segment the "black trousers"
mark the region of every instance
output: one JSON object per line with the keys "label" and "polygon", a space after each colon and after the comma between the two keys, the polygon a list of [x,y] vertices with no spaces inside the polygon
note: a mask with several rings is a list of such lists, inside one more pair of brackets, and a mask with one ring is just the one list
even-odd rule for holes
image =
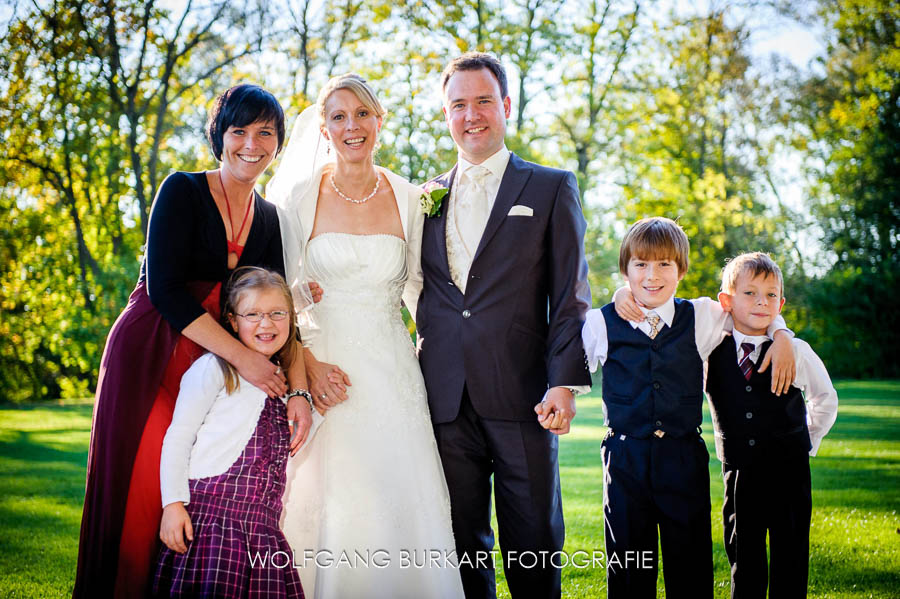
{"label": "black trousers", "polygon": [[[722,468],[725,490],[723,509],[724,537],[725,547],[731,567],[731,595],[733,599],[766,598],[767,585],[769,599],[807,597],[809,550],[809,533],[811,513],[811,486],[808,454],[804,451],[783,451],[772,448],[763,450],[752,466],[739,468],[725,463]],[[769,562],[767,567],[766,535],[769,539]]]}
{"label": "black trousers", "polygon": [[709,454],[699,433],[679,438],[670,436],[641,439],[610,431],[602,444],[602,457],[604,468],[604,502],[608,595],[609,599],[656,599],[657,549],[661,545],[666,599],[711,599],[713,595],[713,576],[710,487],[708,467]]}
{"label": "black trousers", "polygon": [[502,561],[512,597],[559,598],[561,594],[561,570],[551,565],[551,556],[562,549],[565,537],[558,467],[558,438],[538,425],[536,418],[528,422],[491,420],[478,417],[465,391],[459,415],[453,422],[433,425],[450,496],[452,520],[464,590],[467,599],[496,598],[494,567],[491,553],[494,543],[491,516],[492,477]]}

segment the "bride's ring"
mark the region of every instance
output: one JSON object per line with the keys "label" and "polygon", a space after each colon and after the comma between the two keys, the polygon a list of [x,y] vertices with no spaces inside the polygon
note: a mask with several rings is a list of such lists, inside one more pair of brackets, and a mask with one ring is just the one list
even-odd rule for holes
{"label": "bride's ring", "polygon": [[282,370],[280,366],[277,366],[277,367],[274,373],[274,374],[278,375],[277,374],[281,373],[281,369]]}
{"label": "bride's ring", "polygon": [[319,398],[323,400],[327,399],[327,394],[323,393],[324,394],[320,394]]}

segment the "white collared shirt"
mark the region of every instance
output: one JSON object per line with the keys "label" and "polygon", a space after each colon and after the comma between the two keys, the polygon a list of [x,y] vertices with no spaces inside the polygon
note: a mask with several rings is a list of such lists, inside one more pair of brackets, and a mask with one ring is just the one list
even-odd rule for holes
{"label": "white collared shirt", "polygon": [[[498,151],[478,165],[487,169],[489,173],[484,180],[484,186],[488,199],[488,214],[492,209],[504,174],[508,165],[511,153],[504,144]],[[456,176],[453,187],[455,197],[460,197],[467,192],[472,183],[468,173],[469,168],[476,166],[464,159],[461,152],[458,156],[458,164]]]}
{"label": "white collared shirt", "polygon": [[[810,456],[815,456],[823,438],[829,431],[836,420],[838,405],[838,397],[824,364],[807,343],[794,337],[792,345],[796,366],[796,374],[792,385],[803,391],[807,412],[807,420],[812,448],[809,453]],[[732,333],[740,359],[740,343],[753,343],[757,346],[751,354],[751,360],[758,365],[762,345],[772,339],[771,335],[761,336],[753,336],[745,335],[736,329]]]}
{"label": "white collared shirt", "polygon": [[[704,362],[708,359],[709,355],[721,342],[726,334],[731,332],[733,324],[730,314],[724,311],[720,303],[707,297],[703,297],[689,300],[694,308],[695,341],[698,353]],[[590,309],[587,314],[582,332],[582,338],[590,370],[594,373],[607,359],[609,346],[605,319],[600,309]],[[673,322],[675,313],[674,295],[663,304],[653,309],[640,308],[644,313],[655,312],[661,319],[657,329],[662,332],[663,325],[671,327]],[[779,314],[769,327],[770,334],[782,329],[788,330],[783,318]],[[645,320],[638,323],[628,321],[633,328],[638,329],[649,336],[650,325]]]}
{"label": "white collared shirt", "polygon": [[765,343],[772,339],[766,335],[760,336],[752,336],[743,334],[739,330],[735,329],[731,332],[736,345],[737,353],[737,360],[739,364],[743,359],[743,351],[740,346],[744,343],[752,343],[755,347],[750,355],[750,359],[755,365],[759,365],[759,359],[763,343]]}

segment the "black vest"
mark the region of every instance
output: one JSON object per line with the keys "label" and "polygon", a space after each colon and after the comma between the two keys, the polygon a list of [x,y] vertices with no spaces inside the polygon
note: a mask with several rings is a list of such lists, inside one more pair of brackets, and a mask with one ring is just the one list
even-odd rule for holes
{"label": "black vest", "polygon": [[600,308],[605,320],[609,347],[607,359],[602,368],[602,395],[606,411],[606,423],[613,431],[641,438],[650,437],[656,429],[673,436],[683,436],[696,433],[702,419],[703,385],[703,363],[696,347],[694,309],[690,302],[675,298],[675,313],[671,327],[664,326],[652,341],[642,330],[634,328],[616,314],[612,303]]}
{"label": "black vest", "polygon": [[[806,407],[802,391],[792,385],[786,395],[777,396],[771,392],[771,366],[763,374],[753,370],[750,380],[746,380],[739,368],[735,340],[727,336],[709,357],[706,387],[714,427],[717,457],[724,463],[740,467],[750,466],[764,452],[768,455],[777,455],[784,451],[809,452],[811,445],[806,419]],[[771,345],[771,341],[763,344],[762,357]]]}

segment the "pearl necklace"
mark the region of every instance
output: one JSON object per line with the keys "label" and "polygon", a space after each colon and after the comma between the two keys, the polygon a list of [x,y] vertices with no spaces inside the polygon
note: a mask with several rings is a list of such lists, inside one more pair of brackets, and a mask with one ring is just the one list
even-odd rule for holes
{"label": "pearl necklace", "polygon": [[373,191],[365,197],[359,200],[353,199],[344,194],[336,185],[333,173],[330,176],[330,182],[333,189],[342,199],[355,204],[361,204],[365,203],[374,197],[378,191],[380,183],[380,176],[376,171],[376,182]]}

